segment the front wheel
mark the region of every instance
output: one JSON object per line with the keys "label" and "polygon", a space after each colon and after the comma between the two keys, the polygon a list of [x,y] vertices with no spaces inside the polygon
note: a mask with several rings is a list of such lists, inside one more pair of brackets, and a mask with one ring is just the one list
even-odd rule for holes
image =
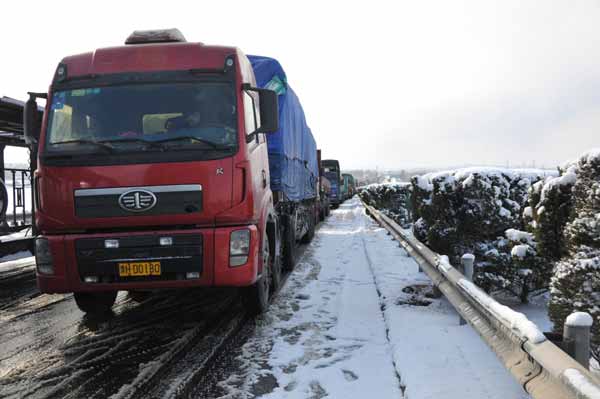
{"label": "front wheel", "polygon": [[261,274],[257,281],[252,286],[244,288],[243,295],[244,305],[251,315],[257,315],[265,313],[269,306],[270,291],[272,279],[271,272],[272,259],[267,236],[265,235],[263,241],[262,249],[263,253],[262,257],[263,265]]}
{"label": "front wheel", "polygon": [[78,292],[74,293],[74,298],[78,307],[82,312],[90,314],[99,314],[108,313],[111,309],[117,297],[117,291],[110,291],[106,292]]}

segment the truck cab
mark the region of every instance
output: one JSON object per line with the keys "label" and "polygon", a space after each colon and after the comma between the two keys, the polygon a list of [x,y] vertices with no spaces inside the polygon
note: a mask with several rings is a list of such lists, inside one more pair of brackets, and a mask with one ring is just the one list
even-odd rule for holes
{"label": "truck cab", "polygon": [[[111,307],[118,290],[143,290],[203,286],[244,286],[249,307],[258,312],[266,308],[279,246],[276,242],[277,220],[270,188],[266,134],[277,130],[277,97],[273,91],[257,88],[253,71],[246,54],[234,47],[211,46],[186,41],[178,30],[134,32],[122,46],[106,48],[64,58],[59,64],[47,94],[32,94],[25,111],[26,134],[38,152],[38,166],[35,173],[36,197],[36,224],[41,235],[36,241],[37,281],[41,291],[47,293],[73,292],[78,305],[86,312],[103,311]],[[41,126],[27,111],[35,105],[35,97],[47,97],[47,102]]]}

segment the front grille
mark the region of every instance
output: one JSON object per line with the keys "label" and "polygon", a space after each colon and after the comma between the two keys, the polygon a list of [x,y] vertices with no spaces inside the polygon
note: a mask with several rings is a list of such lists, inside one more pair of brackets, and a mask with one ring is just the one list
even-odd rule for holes
{"label": "front grille", "polygon": [[[203,238],[201,234],[186,234],[164,235],[155,234],[147,235],[81,239],[75,241],[77,265],[81,279],[87,276],[97,276],[104,282],[156,281],[167,280],[177,280],[185,278],[186,272],[198,272],[202,275],[203,255]],[[151,276],[119,277],[118,264],[125,262],[150,262],[158,260],[161,264],[161,276]],[[166,246],[161,246],[159,242],[160,237],[172,237],[174,245]],[[105,248],[106,239],[119,241],[119,248]]]}
{"label": "front grille", "polygon": [[74,195],[75,213],[77,217],[84,218],[111,217],[138,216],[165,215],[196,213],[202,211],[202,186],[195,184],[189,185],[176,185],[133,187],[126,187],[91,189],[76,189]]}

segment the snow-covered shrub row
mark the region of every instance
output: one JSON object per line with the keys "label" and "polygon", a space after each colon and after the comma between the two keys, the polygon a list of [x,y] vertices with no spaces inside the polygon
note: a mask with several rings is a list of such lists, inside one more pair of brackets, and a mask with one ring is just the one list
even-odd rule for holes
{"label": "snow-covered shrub row", "polygon": [[[557,215],[552,215],[558,222],[555,227],[560,249],[551,282],[551,297],[549,307],[549,315],[557,330],[560,331],[566,317],[574,311],[582,311],[590,313],[593,317],[592,334],[594,343],[600,346],[600,148],[584,154],[578,161],[563,167],[564,172],[560,180],[551,180],[544,185],[543,192],[550,193],[554,187],[559,186],[559,194],[564,197],[563,201],[558,201],[559,207],[551,211]],[[550,209],[546,205],[539,219],[546,214],[550,217]]]}
{"label": "snow-covered shrub row", "polygon": [[528,203],[530,187],[556,173],[540,170],[489,168],[467,168],[418,176],[412,178],[413,192],[413,211],[416,219],[413,229],[416,236],[436,252],[448,255],[456,265],[464,253],[473,253],[476,257],[476,283],[485,289],[501,288],[510,291],[525,301],[531,291],[547,287],[550,278],[551,264],[543,260],[538,254],[534,235],[525,231],[526,223],[522,216]]}
{"label": "snow-covered shrub row", "polygon": [[408,228],[412,224],[412,219],[410,207],[411,203],[411,193],[412,189],[410,183],[400,183],[392,183],[372,184],[365,187],[360,191],[359,195],[362,200],[368,204],[376,208],[394,220],[404,228]]}
{"label": "snow-covered shrub row", "polygon": [[559,259],[566,254],[566,249],[563,230],[570,216],[572,205],[572,188],[576,179],[576,166],[568,165],[559,169],[560,176],[548,177],[543,181],[539,181],[530,188],[529,204],[524,213],[524,220],[528,230],[534,232],[539,246],[539,250],[545,258],[554,261]]}

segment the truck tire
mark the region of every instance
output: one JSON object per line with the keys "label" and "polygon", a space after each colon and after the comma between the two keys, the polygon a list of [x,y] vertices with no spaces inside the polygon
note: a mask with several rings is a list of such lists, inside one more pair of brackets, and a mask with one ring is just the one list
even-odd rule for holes
{"label": "truck tire", "polygon": [[110,312],[111,309],[116,299],[117,291],[109,291],[105,292],[78,292],[74,293],[74,298],[78,307],[82,312],[90,314],[102,314]]}
{"label": "truck tire", "polygon": [[274,223],[269,223],[267,226],[267,234],[270,252],[271,253],[272,261],[270,267],[272,280],[271,283],[271,297],[280,289],[282,278],[282,269],[281,254],[277,252],[277,248],[281,247],[279,242],[280,238],[280,234],[276,229],[279,227]]}
{"label": "truck tire", "polygon": [[289,271],[293,270],[295,266],[296,260],[296,250],[295,229],[295,225],[292,217],[286,216],[284,219],[283,239],[282,246],[283,251],[283,256],[282,263],[284,270]]}
{"label": "truck tire", "polygon": [[8,192],[5,184],[2,178],[0,178],[0,220],[5,220],[5,216],[7,211],[8,203]]}
{"label": "truck tire", "polygon": [[263,266],[261,274],[259,278],[252,286],[243,288],[243,302],[246,309],[252,316],[255,316],[266,312],[269,306],[270,290],[272,281],[271,270],[271,263],[272,263],[267,235],[265,233],[262,248],[263,254],[262,256]]}
{"label": "truck tire", "polygon": [[301,241],[306,244],[310,243],[312,240],[314,236],[315,232],[315,220],[312,210],[310,216],[309,214],[308,223],[308,230],[304,236],[303,236]]}
{"label": "truck tire", "polygon": [[272,263],[271,270],[272,281],[271,282],[271,297],[280,289],[282,280],[282,269],[281,258],[280,256],[276,256]]}

